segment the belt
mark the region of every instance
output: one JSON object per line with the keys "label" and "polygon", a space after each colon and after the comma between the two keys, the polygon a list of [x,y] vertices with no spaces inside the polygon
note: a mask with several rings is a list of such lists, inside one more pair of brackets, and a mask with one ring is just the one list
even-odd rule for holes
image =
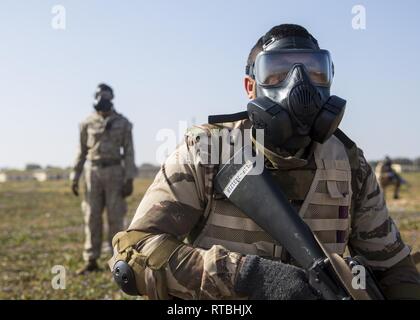
{"label": "belt", "polygon": [[107,160],[91,160],[91,161],[92,166],[103,167],[101,168],[108,167],[122,164],[120,159],[109,159]]}

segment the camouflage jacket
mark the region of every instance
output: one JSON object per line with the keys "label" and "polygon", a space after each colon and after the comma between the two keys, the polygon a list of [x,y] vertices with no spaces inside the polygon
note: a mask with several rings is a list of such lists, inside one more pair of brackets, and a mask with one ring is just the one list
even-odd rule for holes
{"label": "camouflage jacket", "polygon": [[[80,125],[80,138],[78,151],[73,170],[74,176],[74,180],[78,180],[82,173],[84,165],[86,160],[91,161],[114,161],[123,160],[125,172],[125,178],[130,179],[134,178],[136,171],[134,156],[134,149],[132,135],[132,124],[122,115],[114,111],[109,117],[104,118],[96,112],[87,117]],[[123,152],[121,155],[121,148]]]}
{"label": "camouflage jacket", "polygon": [[[216,242],[209,248],[194,247],[188,239],[197,231],[197,226],[205,215],[207,204],[214,195],[213,180],[218,167],[209,163],[208,159],[203,161],[206,156],[197,147],[202,141],[203,136],[209,135],[209,125],[192,128],[187,132],[184,143],[178,146],[162,167],[140,204],[128,230],[139,230],[153,235],[135,246],[140,253],[144,253],[154,247],[158,246],[162,239],[168,235],[184,242],[180,249],[171,256],[165,268],[167,290],[170,295],[185,299],[231,299],[244,298],[237,295],[234,290],[235,279],[243,253],[229,250]],[[362,255],[375,266],[380,265],[383,270],[394,265],[409,255],[410,249],[404,244],[394,223],[390,217],[381,191],[374,175],[361,150],[355,146],[352,162],[357,164],[352,173],[353,204],[352,227],[348,242],[353,253]],[[233,123],[233,126],[242,127],[243,122]],[[145,284],[154,282],[145,278]],[[149,294],[145,291],[141,294]]]}

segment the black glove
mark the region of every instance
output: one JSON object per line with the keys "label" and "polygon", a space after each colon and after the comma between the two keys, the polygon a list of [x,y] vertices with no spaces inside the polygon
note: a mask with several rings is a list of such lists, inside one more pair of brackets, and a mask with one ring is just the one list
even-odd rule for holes
{"label": "black glove", "polygon": [[79,190],[78,181],[73,181],[72,184],[71,188],[72,192],[75,196],[78,196],[79,194]]}
{"label": "black glove", "polygon": [[122,195],[124,198],[130,196],[133,192],[133,179],[129,179],[127,180],[126,180],[123,186],[122,191]]}
{"label": "black glove", "polygon": [[236,280],[234,289],[237,293],[246,295],[249,299],[258,300],[315,300],[320,299],[315,290],[309,285],[306,271],[297,267],[279,262],[266,259],[253,255],[246,255]]}

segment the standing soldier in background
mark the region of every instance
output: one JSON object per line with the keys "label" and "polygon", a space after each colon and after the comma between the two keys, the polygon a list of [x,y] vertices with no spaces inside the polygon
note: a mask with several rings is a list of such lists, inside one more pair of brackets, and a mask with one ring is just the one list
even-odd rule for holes
{"label": "standing soldier in background", "polygon": [[375,172],[381,187],[385,192],[385,188],[390,185],[394,185],[394,199],[399,199],[399,192],[401,184],[404,182],[402,178],[398,174],[392,167],[392,161],[387,155],[382,163],[380,161],[376,167]]}
{"label": "standing soldier in background", "polygon": [[96,111],[80,124],[80,145],[73,171],[72,193],[77,197],[79,193],[78,182],[84,167],[85,187],[85,198],[82,204],[85,222],[85,240],[83,258],[86,263],[77,273],[82,274],[100,269],[95,261],[100,257],[102,241],[102,216],[104,208],[106,208],[109,227],[108,232],[108,241],[110,245],[114,235],[125,228],[124,223],[124,218],[126,211],[126,203],[124,198],[132,194],[133,190],[133,180],[136,170],[134,158],[134,151],[132,135],[132,124],[122,115],[116,112],[113,106],[112,100],[114,96],[112,88],[105,84],[99,84],[95,96],[94,108]]}

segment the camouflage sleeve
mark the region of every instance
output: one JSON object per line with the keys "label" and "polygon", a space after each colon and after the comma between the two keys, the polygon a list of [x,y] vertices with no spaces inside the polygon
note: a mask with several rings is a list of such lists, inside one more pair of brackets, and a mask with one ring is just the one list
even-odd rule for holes
{"label": "camouflage sleeve", "polygon": [[125,174],[125,180],[132,179],[136,176],[136,167],[135,162],[134,147],[132,135],[132,125],[131,123],[127,121],[127,123],[124,134],[123,143],[123,155]]}
{"label": "camouflage sleeve", "polygon": [[[183,241],[192,230],[203,215],[208,200],[212,193],[211,186],[215,168],[211,165],[203,165],[203,153],[197,152],[196,144],[200,139],[197,135],[191,136],[187,135],[186,141],[176,149],[161,168],[154,181],[146,193],[128,230],[137,230],[154,234],[138,246],[138,250],[145,252],[164,235],[169,235]],[[196,248],[184,243],[178,251],[172,255],[165,268],[166,284],[169,294],[184,299],[228,299],[236,298],[233,288],[235,275],[241,257],[239,253],[229,252],[223,246],[215,245],[207,250]]]}
{"label": "camouflage sleeve", "polygon": [[86,156],[88,151],[87,142],[87,127],[85,123],[81,123],[79,127],[80,128],[79,143],[78,150],[75,162],[73,169],[73,180],[78,181],[82,173],[84,164],[86,160]]}
{"label": "camouflage sleeve", "polygon": [[386,269],[395,265],[410,254],[410,249],[402,240],[399,232],[394,222],[390,216],[385,202],[384,195],[378,184],[376,177],[371,167],[364,157],[363,153],[359,148],[359,161],[360,165],[356,176],[357,192],[354,196],[354,207],[352,221],[352,228],[349,240],[349,245],[352,253],[363,256],[371,267],[375,269]]}

